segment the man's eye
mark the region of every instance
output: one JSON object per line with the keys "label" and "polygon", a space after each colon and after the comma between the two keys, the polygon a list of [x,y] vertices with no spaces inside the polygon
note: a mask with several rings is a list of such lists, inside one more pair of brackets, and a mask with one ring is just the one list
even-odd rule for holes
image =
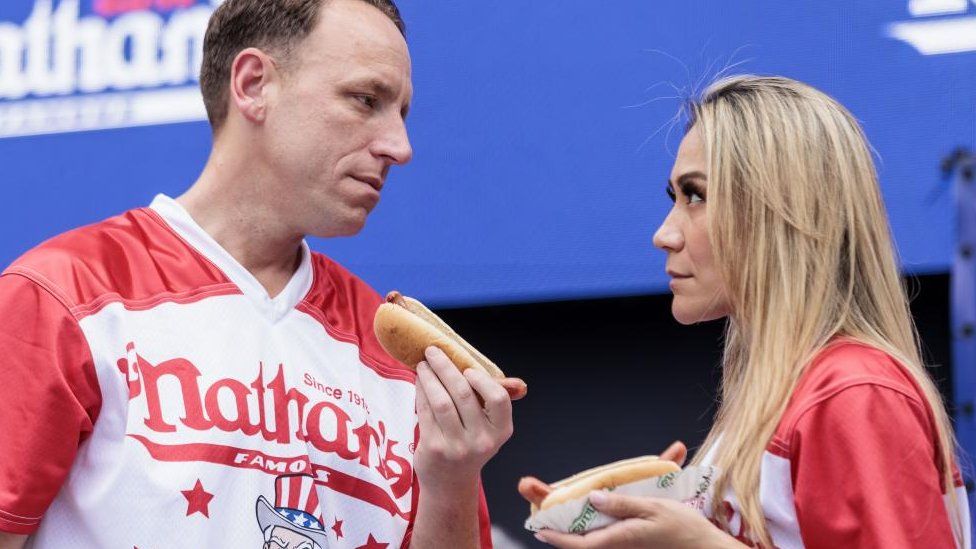
{"label": "man's eye", "polygon": [[376,105],[377,101],[374,96],[360,94],[355,96],[356,99],[369,109],[373,109]]}

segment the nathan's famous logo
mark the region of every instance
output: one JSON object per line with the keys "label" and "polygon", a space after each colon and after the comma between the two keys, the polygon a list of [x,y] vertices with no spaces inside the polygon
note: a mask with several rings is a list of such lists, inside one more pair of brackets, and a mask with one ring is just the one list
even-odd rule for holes
{"label": "nathan's famous logo", "polygon": [[908,43],[923,55],[949,54],[976,51],[976,0],[908,0],[908,10],[913,19],[890,24],[887,28],[887,35]]}
{"label": "nathan's famous logo", "polygon": [[[127,381],[130,400],[143,399],[147,412],[144,423],[151,433],[147,435],[133,434],[128,435],[143,444],[155,460],[180,462],[203,461],[239,468],[258,470],[274,475],[285,473],[312,475],[318,484],[378,506],[406,519],[410,510],[401,510],[395,502],[410,492],[413,478],[412,463],[403,455],[408,446],[390,437],[383,421],[372,424],[365,418],[359,426],[336,400],[313,400],[297,388],[286,385],[283,364],[269,371],[259,362],[255,378],[247,384],[235,379],[221,379],[208,386],[201,383],[201,372],[188,359],[176,358],[153,364],[139,355],[130,342],[125,358],[117,360],[117,367]],[[322,453],[330,454],[376,472],[387,484],[386,488],[373,485],[369,481],[312,461],[306,451],[296,455],[274,455],[257,450],[209,443],[164,443],[167,434],[187,431],[223,431],[252,437],[261,449],[286,448],[293,440],[302,441]]]}
{"label": "nathan's famous logo", "polygon": [[83,0],[40,0],[36,0],[24,21],[0,21],[0,137],[6,137],[202,120],[207,118],[197,83],[201,64],[203,39],[210,15],[221,0]]}

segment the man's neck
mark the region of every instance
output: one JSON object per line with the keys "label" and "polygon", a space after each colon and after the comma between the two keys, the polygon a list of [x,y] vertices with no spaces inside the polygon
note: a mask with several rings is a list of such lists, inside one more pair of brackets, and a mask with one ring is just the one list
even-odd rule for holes
{"label": "man's neck", "polygon": [[261,173],[234,173],[247,171],[233,169],[243,164],[223,160],[215,152],[200,177],[189,190],[177,199],[197,224],[261,283],[270,296],[274,297],[283,290],[300,264],[302,235],[294,233],[283,221],[283,216],[269,204],[267,187],[262,188]]}

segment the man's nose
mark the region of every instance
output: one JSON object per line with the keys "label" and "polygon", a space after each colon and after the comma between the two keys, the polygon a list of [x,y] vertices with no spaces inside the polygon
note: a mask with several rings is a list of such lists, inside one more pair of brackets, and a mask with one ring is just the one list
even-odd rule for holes
{"label": "man's nose", "polygon": [[407,131],[405,121],[399,118],[395,122],[391,122],[385,129],[385,130],[374,142],[372,149],[373,154],[377,156],[384,157],[391,164],[401,165],[407,163],[412,159],[413,151]]}

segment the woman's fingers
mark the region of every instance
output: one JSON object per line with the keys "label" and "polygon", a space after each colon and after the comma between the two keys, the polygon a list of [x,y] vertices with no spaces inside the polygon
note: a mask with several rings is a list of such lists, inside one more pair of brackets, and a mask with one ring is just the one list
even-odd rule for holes
{"label": "woman's fingers", "polygon": [[687,449],[684,443],[680,441],[674,441],[665,451],[661,453],[660,458],[665,460],[669,460],[674,462],[680,466],[682,466],[687,456]]}
{"label": "woman's fingers", "polygon": [[537,506],[541,505],[542,500],[544,500],[552,490],[550,486],[538,479],[534,477],[527,476],[520,479],[518,485],[518,491],[522,497],[531,503]]}

